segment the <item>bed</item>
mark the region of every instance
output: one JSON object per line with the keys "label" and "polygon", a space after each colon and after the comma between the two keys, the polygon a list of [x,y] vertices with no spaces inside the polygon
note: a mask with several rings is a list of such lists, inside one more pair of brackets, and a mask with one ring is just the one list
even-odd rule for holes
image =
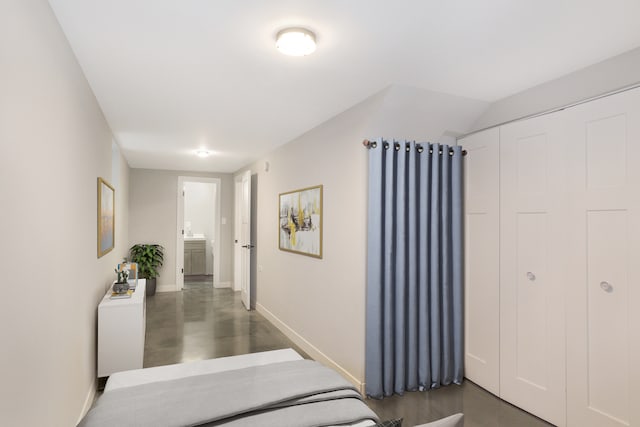
{"label": "bed", "polygon": [[304,359],[292,349],[279,350],[114,373],[107,381],[103,394],[78,427],[135,426],[223,426],[227,427],[254,426],[353,426],[362,427],[375,425],[378,419],[363,401],[357,390],[336,372],[313,361]]}

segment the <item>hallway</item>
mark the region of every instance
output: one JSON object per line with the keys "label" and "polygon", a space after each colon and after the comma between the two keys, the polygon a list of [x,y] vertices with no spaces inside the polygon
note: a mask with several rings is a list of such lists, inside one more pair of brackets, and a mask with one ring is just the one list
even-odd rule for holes
{"label": "hallway", "polygon": [[202,288],[213,287],[213,275],[184,275],[184,290],[192,290],[198,288]]}
{"label": "hallway", "polygon": [[283,334],[262,316],[255,311],[247,312],[240,301],[240,293],[227,288],[217,288],[195,285],[183,291],[160,293],[147,298],[146,333],[144,357],[144,367],[148,367],[279,349],[291,347],[307,358],[306,354],[297,347]]}

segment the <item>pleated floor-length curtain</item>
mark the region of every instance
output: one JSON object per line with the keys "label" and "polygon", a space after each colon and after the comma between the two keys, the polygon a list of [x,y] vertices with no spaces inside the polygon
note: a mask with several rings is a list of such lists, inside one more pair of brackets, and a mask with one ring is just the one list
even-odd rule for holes
{"label": "pleated floor-length curtain", "polygon": [[369,183],[366,328],[366,395],[377,398],[407,391],[430,389],[463,381],[463,200],[462,147],[434,144],[416,144],[412,142],[386,142],[380,139],[369,146]]}

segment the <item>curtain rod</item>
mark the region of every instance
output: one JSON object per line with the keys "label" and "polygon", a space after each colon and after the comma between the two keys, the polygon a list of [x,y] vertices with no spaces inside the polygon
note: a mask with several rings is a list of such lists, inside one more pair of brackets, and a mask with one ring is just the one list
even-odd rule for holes
{"label": "curtain rod", "polygon": [[[496,124],[472,131],[457,137],[456,140],[458,140],[477,133],[490,129],[498,127],[515,122],[546,115],[584,104],[588,102],[618,94],[635,89],[640,88],[640,82],[625,86],[587,98],[559,107],[553,108],[522,116]],[[375,147],[375,141],[370,141],[366,139],[363,141],[363,145],[367,148]],[[468,151],[462,149],[462,154],[466,156]]]}
{"label": "curtain rod", "polygon": [[[377,142],[375,141],[370,141],[366,139],[364,139],[362,143],[366,148],[374,148],[377,146]],[[467,151],[466,150],[462,150],[462,155],[465,156],[467,155]],[[454,151],[453,150],[451,147],[449,150],[449,154],[452,155]],[[442,154],[442,151],[440,151],[440,154]]]}

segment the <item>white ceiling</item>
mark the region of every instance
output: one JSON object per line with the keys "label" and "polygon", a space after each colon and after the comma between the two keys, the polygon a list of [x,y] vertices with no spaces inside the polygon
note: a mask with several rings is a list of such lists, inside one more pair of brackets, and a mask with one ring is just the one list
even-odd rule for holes
{"label": "white ceiling", "polygon": [[[402,84],[487,101],[493,101],[640,46],[640,0],[234,0],[49,0],[115,135],[132,167],[145,168],[232,172],[391,84]],[[318,50],[309,57],[286,57],[275,49],[275,33],[287,26],[305,26],[317,34]],[[194,155],[195,149],[208,148],[216,154],[203,160]]]}

